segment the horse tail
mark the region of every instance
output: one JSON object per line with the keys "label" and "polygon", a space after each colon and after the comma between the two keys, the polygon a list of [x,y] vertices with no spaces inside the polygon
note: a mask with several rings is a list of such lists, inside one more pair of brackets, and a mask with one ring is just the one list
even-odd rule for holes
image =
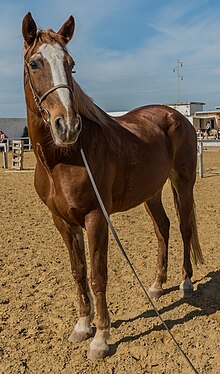
{"label": "horse tail", "polygon": [[[190,254],[191,252],[193,262],[197,265],[197,263],[203,264],[204,263],[204,259],[200,245],[198,235],[197,225],[196,218],[195,207],[195,203],[193,202],[192,210],[190,219],[191,221],[192,236],[191,239],[191,249]],[[179,222],[180,222],[180,210],[177,192],[173,185],[171,180],[171,186],[174,198],[174,202],[175,208]]]}
{"label": "horse tail", "polygon": [[198,263],[202,264],[204,263],[204,259],[200,245],[198,235],[197,225],[196,218],[195,208],[195,204],[193,201],[193,204],[191,216],[192,238],[191,239],[191,250],[193,262],[196,264]]}

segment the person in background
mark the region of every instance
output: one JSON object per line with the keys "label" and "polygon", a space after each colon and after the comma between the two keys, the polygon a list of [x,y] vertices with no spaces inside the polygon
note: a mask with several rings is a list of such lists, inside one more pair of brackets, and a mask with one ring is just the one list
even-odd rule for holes
{"label": "person in background", "polygon": [[211,130],[211,123],[209,121],[206,123],[206,127],[205,130],[209,137],[210,134],[209,134]]}
{"label": "person in background", "polygon": [[1,143],[4,142],[4,141],[7,137],[4,132],[0,130],[0,141]]}

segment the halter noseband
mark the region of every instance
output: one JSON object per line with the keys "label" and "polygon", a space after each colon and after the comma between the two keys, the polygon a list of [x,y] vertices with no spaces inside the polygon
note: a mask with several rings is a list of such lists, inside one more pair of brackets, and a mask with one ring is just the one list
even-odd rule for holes
{"label": "halter noseband", "polygon": [[[41,114],[43,120],[45,124],[49,125],[50,123],[50,114],[48,110],[42,107],[42,103],[46,98],[49,94],[60,88],[66,88],[74,95],[72,88],[69,85],[65,84],[60,84],[55,86],[51,88],[47,91],[40,97],[37,95],[35,90],[31,81],[29,69],[28,64],[26,60],[24,60],[24,66],[28,75],[28,79],[29,83],[33,96],[35,102]],[[43,116],[46,114],[48,118],[47,119]]]}

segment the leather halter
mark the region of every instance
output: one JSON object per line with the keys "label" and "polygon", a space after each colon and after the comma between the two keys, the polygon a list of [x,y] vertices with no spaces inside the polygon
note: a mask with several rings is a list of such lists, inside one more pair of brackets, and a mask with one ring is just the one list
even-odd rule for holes
{"label": "leather halter", "polygon": [[[29,69],[28,64],[26,60],[24,60],[24,66],[26,70],[28,77],[29,84],[33,95],[34,100],[41,114],[43,120],[45,124],[49,125],[50,123],[50,114],[48,110],[42,107],[42,103],[46,98],[49,94],[60,88],[66,88],[74,95],[72,88],[69,85],[65,84],[61,84],[54,86],[47,91],[40,97],[37,95],[33,85],[31,81]],[[46,114],[48,118],[47,119],[43,116]]]}

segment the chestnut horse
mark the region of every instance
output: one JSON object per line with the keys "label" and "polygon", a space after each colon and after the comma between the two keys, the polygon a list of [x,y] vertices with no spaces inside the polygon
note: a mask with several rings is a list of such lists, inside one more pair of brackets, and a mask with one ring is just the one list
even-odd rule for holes
{"label": "chestnut horse", "polygon": [[[197,147],[195,130],[188,120],[174,109],[160,105],[152,105],[138,108],[118,118],[112,118],[103,111],[89,98],[72,78],[73,60],[69,54],[66,47],[74,32],[74,19],[71,15],[56,34],[53,30],[37,30],[37,26],[29,12],[23,19],[22,30],[24,41],[24,88],[26,101],[28,128],[36,159],[35,186],[37,193],[52,213],[54,223],[61,234],[69,251],[72,272],[78,288],[79,300],[79,319],[69,340],[75,342],[83,341],[92,335],[91,323],[93,318],[93,296],[95,300],[97,314],[95,335],[88,350],[88,359],[102,358],[108,355],[109,347],[107,343],[110,327],[110,322],[106,299],[107,269],[108,226],[94,192],[79,150],[83,149],[104,204],[109,215],[116,212],[127,210],[143,203],[152,218],[158,242],[158,255],[155,280],[149,290],[150,296],[159,297],[163,291],[162,285],[167,278],[168,244],[170,223],[162,204],[161,197],[162,189],[167,179],[170,178],[183,241],[184,253],[181,288],[184,293],[192,290],[192,267],[190,257],[190,250],[195,263],[203,261],[198,239],[194,209],[193,189],[196,177]],[[91,268],[91,281],[89,286],[83,236],[84,228],[88,237]]]}

